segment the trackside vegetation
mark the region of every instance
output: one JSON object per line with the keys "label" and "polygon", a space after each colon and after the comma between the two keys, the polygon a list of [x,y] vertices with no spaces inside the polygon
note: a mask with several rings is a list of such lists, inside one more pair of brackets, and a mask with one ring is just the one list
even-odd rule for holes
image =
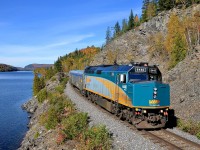
{"label": "trackside vegetation", "polygon": [[[108,131],[105,126],[101,125],[95,126],[90,127],[89,124],[88,115],[89,114],[77,111],[75,106],[69,98],[64,94],[64,90],[67,83],[69,79],[64,75],[57,75],[60,74],[65,74],[63,73],[59,73],[55,66],[52,68],[47,69],[41,68],[34,71],[35,74],[34,79],[33,90],[34,88],[34,94],[37,98],[39,104],[42,105],[44,102],[47,103],[48,108],[45,112],[41,114],[39,121],[40,125],[44,126],[48,130],[53,130],[57,132],[56,138],[56,142],[58,145],[65,144],[66,141],[72,140],[76,141],[77,145],[76,144],[77,149],[82,149],[86,150],[97,149],[107,150],[111,149],[112,140],[111,135]],[[69,62],[77,61],[76,60],[81,55],[82,58],[86,52],[82,50],[83,51],[76,52],[77,56],[73,53],[66,57],[58,60],[61,61],[60,66],[56,66],[59,68],[66,69],[61,65]],[[51,90],[47,89],[47,85],[51,82],[58,82],[59,79],[59,84],[52,89]],[[40,135],[37,131],[34,136],[34,139],[37,139]]]}
{"label": "trackside vegetation", "polygon": [[193,135],[196,135],[197,138],[200,139],[200,123],[195,123],[191,121],[187,121],[180,119],[179,118],[177,124],[178,128],[179,128],[184,131],[189,133]]}

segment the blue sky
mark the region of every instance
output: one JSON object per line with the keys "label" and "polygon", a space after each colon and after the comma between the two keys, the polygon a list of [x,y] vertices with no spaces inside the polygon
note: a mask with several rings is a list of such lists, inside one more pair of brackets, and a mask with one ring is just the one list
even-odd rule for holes
{"label": "blue sky", "polygon": [[135,14],[141,15],[142,0],[0,0],[0,63],[5,63],[10,65],[23,67],[26,65],[33,63],[53,63],[59,57],[74,51],[76,48],[81,49],[91,45],[100,46],[105,42],[105,34],[108,26],[113,27],[117,21],[121,22],[124,18],[128,19],[131,8],[135,16]]}

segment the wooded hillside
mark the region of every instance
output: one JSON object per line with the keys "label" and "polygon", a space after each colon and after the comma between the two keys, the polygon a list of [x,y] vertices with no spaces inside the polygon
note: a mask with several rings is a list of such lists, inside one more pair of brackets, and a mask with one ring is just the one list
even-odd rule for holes
{"label": "wooded hillside", "polygon": [[85,48],[78,50],[77,48],[75,51],[64,56],[59,58],[58,59],[55,63],[55,65],[54,65],[56,70],[59,71],[69,72],[69,71],[74,69],[79,70],[83,69],[90,64],[90,63],[93,59],[95,55],[99,52],[100,52],[100,48],[92,46],[90,47]]}
{"label": "wooded hillside", "polygon": [[0,72],[12,71],[16,71],[19,70],[15,67],[8,65],[4,64],[0,64]]}

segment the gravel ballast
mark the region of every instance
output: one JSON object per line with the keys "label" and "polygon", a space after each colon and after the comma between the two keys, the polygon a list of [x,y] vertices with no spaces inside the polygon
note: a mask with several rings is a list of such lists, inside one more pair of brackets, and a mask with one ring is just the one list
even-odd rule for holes
{"label": "gravel ballast", "polygon": [[156,150],[160,150],[164,149],[162,148],[158,145],[156,145],[149,140],[143,137],[132,130],[126,126],[119,120],[117,120],[110,116],[105,112],[98,109],[91,103],[81,96],[76,93],[69,83],[68,82],[66,89],[65,88],[65,93],[76,105],[76,106],[80,111],[88,113],[89,116],[91,121],[90,126],[99,124],[106,125],[107,129],[113,134],[113,149],[121,150],[140,149],[147,150],[152,149]]}
{"label": "gravel ballast", "polygon": [[184,138],[197,143],[200,144],[200,140],[195,136],[188,133],[182,131],[177,128],[172,128],[174,129],[166,129],[169,131],[175,133],[175,134],[180,136]]}

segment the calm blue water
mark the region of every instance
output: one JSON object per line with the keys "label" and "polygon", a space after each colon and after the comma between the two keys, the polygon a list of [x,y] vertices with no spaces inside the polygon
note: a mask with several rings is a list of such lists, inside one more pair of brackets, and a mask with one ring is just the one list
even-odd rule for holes
{"label": "calm blue water", "polygon": [[27,119],[28,114],[24,111],[21,109],[21,105],[32,97],[33,72],[0,72],[0,150],[14,150],[18,148],[25,135],[25,134],[28,129],[27,130],[28,117]]}

